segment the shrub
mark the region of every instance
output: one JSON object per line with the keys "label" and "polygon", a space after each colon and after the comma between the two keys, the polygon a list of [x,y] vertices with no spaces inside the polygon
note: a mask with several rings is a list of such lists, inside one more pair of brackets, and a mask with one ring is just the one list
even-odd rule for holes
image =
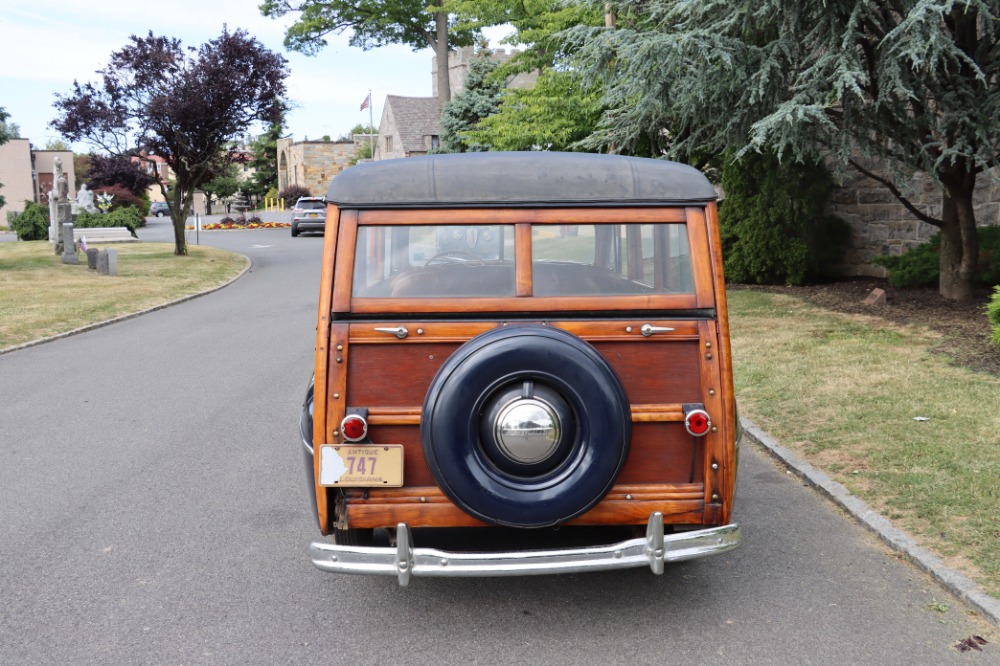
{"label": "shrub", "polygon": [[99,187],[94,190],[95,202],[98,195],[106,193],[114,196],[111,203],[110,211],[129,207],[133,207],[141,211],[148,210],[148,203],[144,209],[142,199],[134,194],[126,188],[120,185],[108,185],[110,186]]}
{"label": "shrub", "polygon": [[18,239],[23,241],[40,240],[47,240],[50,221],[48,206],[26,201],[24,211],[11,221],[12,228],[16,233]]}
{"label": "shrub", "polygon": [[850,227],[843,219],[823,213],[834,185],[828,172],[821,162],[804,164],[780,162],[775,155],[749,154],[737,162],[726,159],[721,182],[726,197],[719,211],[725,269],[728,280],[735,282],[802,284],[808,281],[828,279],[837,275],[850,238]]}
{"label": "shrub", "polygon": [[307,197],[311,195],[308,189],[299,185],[292,185],[278,193],[278,197],[284,200],[286,208],[292,208],[299,197]]}
{"label": "shrub", "polygon": [[986,309],[987,317],[992,329],[991,342],[1000,352],[1000,285],[994,287],[994,294]]}
{"label": "shrub", "polygon": [[137,237],[136,230],[143,221],[143,217],[137,208],[131,206],[117,209],[105,214],[81,211],[75,221],[75,227],[80,228],[126,227],[133,237]]}
{"label": "shrub", "polygon": [[[892,286],[901,288],[934,287],[939,284],[940,250],[940,233],[936,233],[928,242],[918,246],[899,256],[886,256],[876,257],[872,260],[875,264],[886,267],[889,271],[888,281]],[[1000,226],[978,227],[977,232],[979,247],[979,269],[976,280],[977,286],[990,286],[1000,283]]]}

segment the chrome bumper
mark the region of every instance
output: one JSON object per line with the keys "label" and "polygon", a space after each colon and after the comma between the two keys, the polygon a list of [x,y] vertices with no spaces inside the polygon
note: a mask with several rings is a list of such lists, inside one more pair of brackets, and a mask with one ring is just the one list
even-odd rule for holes
{"label": "chrome bumper", "polygon": [[481,553],[449,552],[428,548],[414,548],[410,528],[404,522],[397,525],[397,547],[374,547],[340,546],[323,542],[311,543],[310,554],[313,564],[321,570],[334,573],[396,575],[401,586],[407,586],[412,576],[465,577],[511,576],[585,572],[649,566],[654,574],[663,574],[665,563],[699,558],[732,550],[739,545],[741,533],[738,524],[665,535],[662,514],[655,512],[648,519],[646,536],[607,545],[559,550],[492,552]]}

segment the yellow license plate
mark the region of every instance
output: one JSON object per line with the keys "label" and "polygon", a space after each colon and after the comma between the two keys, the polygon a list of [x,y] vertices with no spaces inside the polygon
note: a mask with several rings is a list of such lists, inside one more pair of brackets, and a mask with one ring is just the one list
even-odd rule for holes
{"label": "yellow license plate", "polygon": [[401,487],[403,483],[403,445],[340,445],[324,444],[319,447],[320,459],[320,485],[336,487]]}

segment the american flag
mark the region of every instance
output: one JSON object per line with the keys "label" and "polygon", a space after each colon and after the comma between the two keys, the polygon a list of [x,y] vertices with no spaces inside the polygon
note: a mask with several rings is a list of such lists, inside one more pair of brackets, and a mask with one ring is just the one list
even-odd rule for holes
{"label": "american flag", "polygon": [[369,107],[371,100],[371,94],[370,92],[366,98],[365,98],[360,107],[360,110],[364,111],[363,110]]}

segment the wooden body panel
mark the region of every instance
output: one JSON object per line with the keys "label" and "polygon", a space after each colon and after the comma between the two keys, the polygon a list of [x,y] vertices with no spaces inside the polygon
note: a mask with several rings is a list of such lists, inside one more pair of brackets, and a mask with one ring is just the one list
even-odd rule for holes
{"label": "wooden body panel", "polygon": [[[354,527],[379,528],[404,522],[413,527],[433,527],[446,525],[453,527],[471,527],[488,525],[467,514],[457,507],[435,486],[410,486],[397,490],[373,490],[369,492],[345,492],[345,507],[347,523]],[[568,523],[570,525],[644,525],[652,511],[659,511],[664,514],[665,522],[673,524],[698,524],[703,517],[702,484],[617,484],[599,504],[582,516]]]}
{"label": "wooden body panel", "polygon": [[[482,525],[443,496],[424,460],[420,437],[421,408],[429,385],[444,361],[469,339],[506,323],[503,313],[511,313],[517,323],[537,323],[563,329],[592,344],[616,371],[631,405],[632,438],[629,456],[612,490],[601,502],[570,524],[643,525],[652,511],[661,511],[669,524],[723,524],[729,520],[735,472],[735,417],[724,285],[714,202],[705,208],[417,210],[328,211],[328,221],[340,214],[340,225],[327,223],[317,349],[316,399],[314,443],[340,442],[339,424],[349,406],[369,408],[369,436],[373,442],[404,446],[404,488],[330,490],[316,484],[321,529],[328,534],[335,520],[339,527],[391,527],[402,521],[414,527]],[[518,257],[530,252],[531,224],[687,221],[695,286],[694,295],[531,298],[531,263],[517,260],[515,298],[386,299],[352,299],[350,292],[357,224],[515,224]],[[691,437],[683,427],[684,404],[703,404],[713,419],[713,430],[703,438]],[[703,308],[707,316],[670,318],[670,310],[690,311]],[[675,330],[646,337],[639,332],[644,324]],[[405,339],[374,329],[406,327]],[[630,310],[661,314],[655,318],[630,318]],[[594,318],[594,311],[620,310],[614,318]],[[544,319],[549,312],[561,313],[555,320]]]}

